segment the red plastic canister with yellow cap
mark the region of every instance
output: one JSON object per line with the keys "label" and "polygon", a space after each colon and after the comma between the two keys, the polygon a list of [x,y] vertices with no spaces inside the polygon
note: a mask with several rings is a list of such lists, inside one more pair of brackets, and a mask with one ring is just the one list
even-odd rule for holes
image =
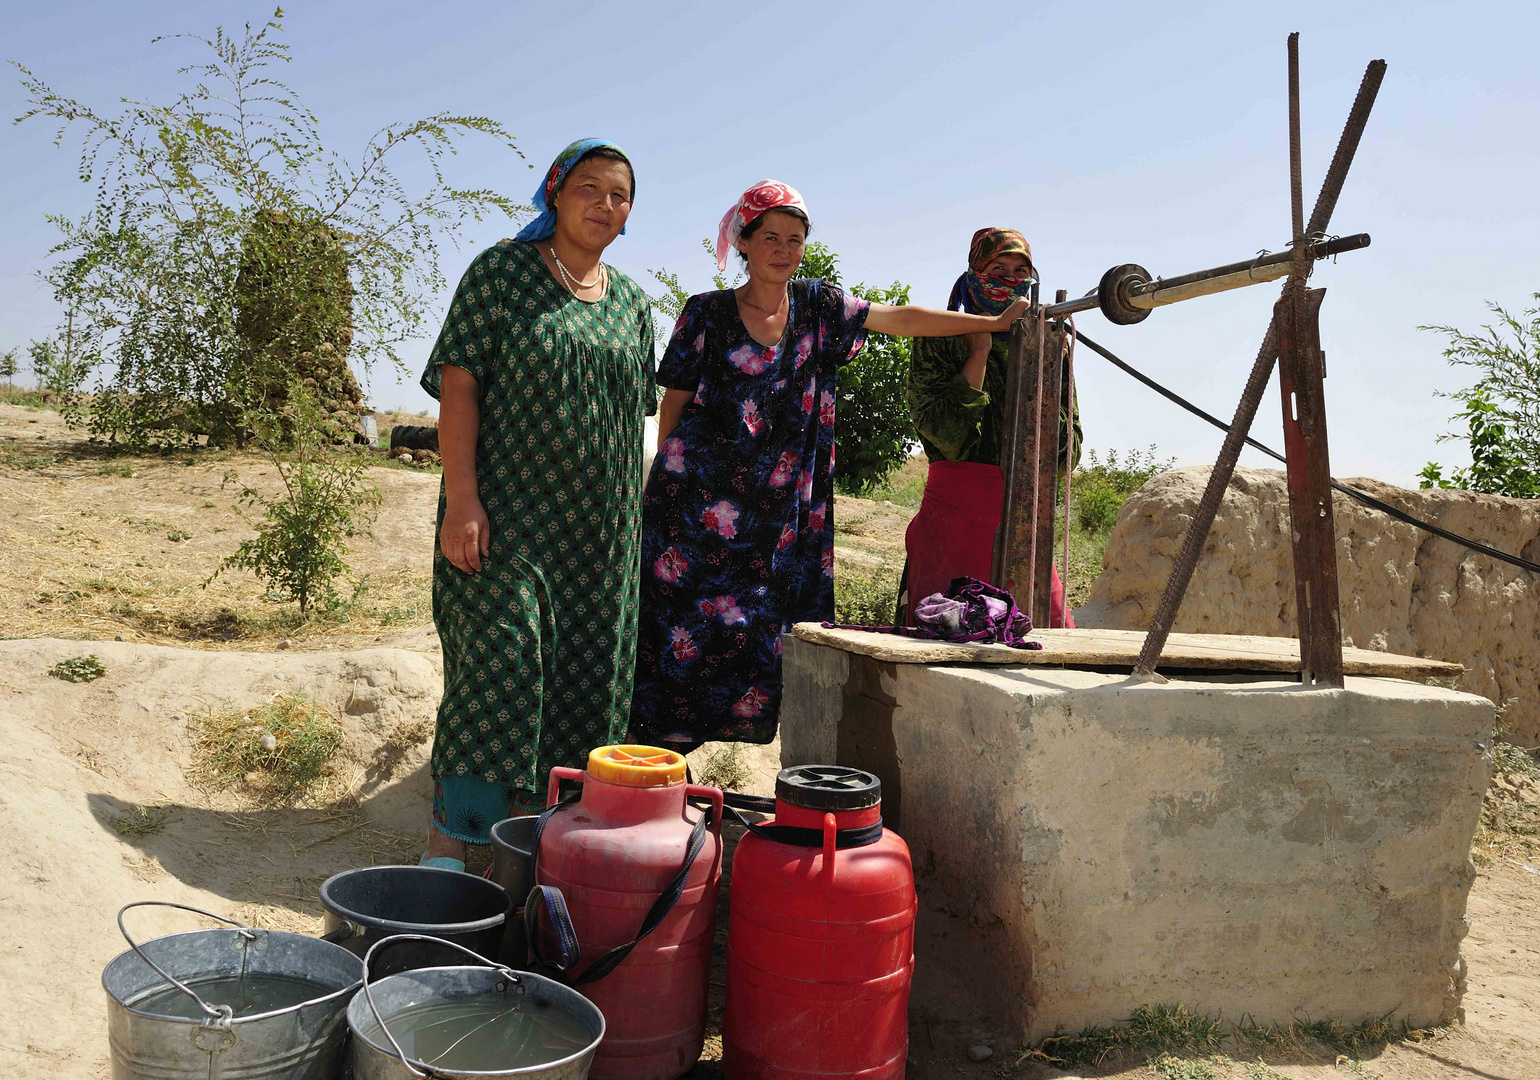
{"label": "red plastic canister with yellow cap", "polygon": [[[673,1080],[691,1069],[702,1052],[716,902],[722,867],[722,793],[718,789],[686,784],[684,757],[656,747],[621,745],[592,750],[585,770],[553,768],[548,803],[555,806],[561,780],[579,781],[582,787],[580,800],[550,815],[540,833],[535,871],[536,885],[560,889],[577,941],[578,958],[565,974],[604,1014],[607,1029],[589,1075],[597,1080]],[[667,915],[613,970],[593,982],[582,982],[585,967],[612,950],[634,940],[659,898],[678,878],[704,810],[687,800],[710,799],[711,813],[701,846]],[[547,916],[536,931],[543,955],[551,955],[557,931]]]}

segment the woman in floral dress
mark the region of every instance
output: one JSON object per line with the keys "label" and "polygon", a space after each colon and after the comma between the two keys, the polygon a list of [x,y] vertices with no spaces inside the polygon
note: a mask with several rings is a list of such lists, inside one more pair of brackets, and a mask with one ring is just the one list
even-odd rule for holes
{"label": "woman in floral dress", "polygon": [[653,333],[648,298],[632,281],[602,263],[603,251],[625,229],[636,187],[630,161],[612,144],[592,138],[572,144],[556,158],[534,197],[541,214],[517,236],[479,254],[461,281],[421,383],[441,402],[440,441],[444,470],[433,584],[433,609],[443,648],[444,686],[431,762],[435,793],[426,864],[462,869],[467,843],[488,843],[488,829],[515,805],[538,807],[552,766],[582,766],[591,747],[623,740],[629,713],[634,664],[643,417],[655,408]]}
{"label": "woman in floral dress", "polygon": [[644,493],[639,641],[630,739],[687,751],[712,739],[763,743],[774,739],[781,697],[781,636],[794,622],[833,619],[833,460],[836,369],[856,357],[869,330],[906,337],[1003,331],[1027,306],[1024,300],[996,316],[869,303],[821,280],[795,279],[810,223],[801,195],[783,183],[767,179],[751,186],[722,219],[717,246],[719,268],[725,269],[729,246],[743,256],[749,280],[737,289],[696,295],[687,300],[657,374],[665,393],[659,412],[659,448]]}

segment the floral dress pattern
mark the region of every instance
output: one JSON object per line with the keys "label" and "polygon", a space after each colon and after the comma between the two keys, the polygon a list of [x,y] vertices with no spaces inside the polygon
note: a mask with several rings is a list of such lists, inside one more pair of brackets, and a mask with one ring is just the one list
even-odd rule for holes
{"label": "floral dress pattern", "polygon": [[833,455],[836,368],[852,359],[864,343],[868,303],[820,280],[791,282],[786,330],[778,345],[763,346],[748,333],[731,290],[697,295],[687,301],[658,370],[659,385],[695,392],[653,463],[643,502],[641,606],[631,738],[640,742],[695,745],[709,739],[767,743],[775,736],[781,693],[781,635],[795,622],[833,618]]}
{"label": "floral dress pattern", "polygon": [[591,748],[623,740],[629,716],[634,660],[643,422],[656,406],[651,302],[633,281],[611,268],[606,296],[592,303],[579,300],[557,281],[532,243],[504,241],[479,254],[462,278],[421,383],[436,399],[443,364],[462,367],[477,380],[480,416],[475,462],[479,493],[490,522],[490,548],[478,573],[461,572],[435,548],[432,601],[443,649],[444,685],[431,761],[433,777],[469,777],[529,792],[541,792],[552,765],[582,767]]}

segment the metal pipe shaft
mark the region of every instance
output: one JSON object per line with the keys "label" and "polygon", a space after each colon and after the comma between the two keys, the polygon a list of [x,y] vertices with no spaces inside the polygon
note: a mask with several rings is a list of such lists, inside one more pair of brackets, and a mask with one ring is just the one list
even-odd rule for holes
{"label": "metal pipe shaft", "polygon": [[[1129,289],[1129,301],[1134,307],[1153,308],[1188,299],[1282,278],[1290,273],[1294,256],[1292,249],[1268,254],[1252,260],[1234,263],[1168,279],[1157,279],[1147,285]],[[1306,257],[1316,260],[1370,246],[1369,234],[1359,234],[1306,245]]]}
{"label": "metal pipe shaft", "polygon": [[[1160,278],[1128,289],[1127,301],[1136,308],[1149,309],[1185,300],[1279,279],[1289,275],[1294,255],[1290,249],[1170,278]],[[1306,245],[1307,256],[1317,260],[1368,247],[1372,239],[1366,232],[1343,237],[1317,241]],[[1096,309],[1100,304],[1097,289],[1086,295],[1049,306],[1045,313],[1049,319]]]}

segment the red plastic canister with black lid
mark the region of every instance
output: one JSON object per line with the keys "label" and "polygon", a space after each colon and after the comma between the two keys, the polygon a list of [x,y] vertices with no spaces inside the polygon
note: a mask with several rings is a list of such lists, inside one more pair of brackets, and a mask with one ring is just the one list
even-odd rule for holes
{"label": "red plastic canister with black lid", "polygon": [[723,1067],[729,1080],[788,1080],[838,1077],[884,1080],[903,1077],[908,1049],[907,1006],[913,970],[913,936],[917,903],[908,844],[881,824],[881,785],[876,775],[840,766],[803,766],[782,771],[776,782],[775,821],[744,836],[735,851],[732,872]]}

